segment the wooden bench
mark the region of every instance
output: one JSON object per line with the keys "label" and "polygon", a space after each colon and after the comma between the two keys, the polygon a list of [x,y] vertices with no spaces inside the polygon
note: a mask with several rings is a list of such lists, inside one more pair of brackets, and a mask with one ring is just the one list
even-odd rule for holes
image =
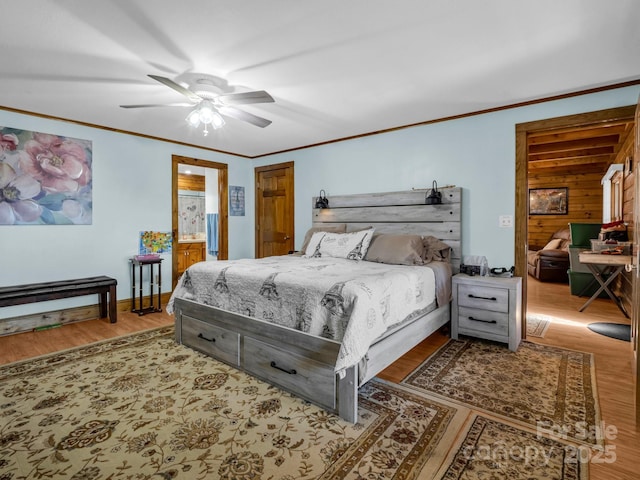
{"label": "wooden bench", "polygon": [[[107,317],[107,311],[111,323],[117,323],[117,300],[116,293],[117,279],[105,276],[98,276],[86,278],[28,284],[13,286],[0,287],[0,307],[11,306],[44,301],[54,300],[76,296],[99,294],[99,304],[100,318]],[[109,296],[107,303],[107,292]]]}

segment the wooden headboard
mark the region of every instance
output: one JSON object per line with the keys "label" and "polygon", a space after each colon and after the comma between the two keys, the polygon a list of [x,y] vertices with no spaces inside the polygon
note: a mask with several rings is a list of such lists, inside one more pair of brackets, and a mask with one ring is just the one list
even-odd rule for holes
{"label": "wooden headboard", "polygon": [[442,192],[442,205],[425,205],[425,198],[428,191],[422,190],[364,194],[328,196],[329,209],[315,209],[316,196],[312,200],[312,221],[314,227],[325,225],[347,223],[347,232],[373,226],[377,233],[386,233],[432,235],[452,247],[452,265],[454,273],[459,272],[462,251],[461,238],[461,215],[462,187],[451,187],[438,189]]}

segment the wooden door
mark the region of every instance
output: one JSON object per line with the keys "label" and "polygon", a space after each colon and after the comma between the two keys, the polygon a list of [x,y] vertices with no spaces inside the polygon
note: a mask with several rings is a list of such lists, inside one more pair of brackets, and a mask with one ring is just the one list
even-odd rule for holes
{"label": "wooden door", "polygon": [[638,170],[640,167],[640,97],[636,108],[635,119],[635,138],[634,157],[632,160],[635,187],[634,214],[633,246],[635,257],[635,269],[632,278],[633,285],[632,294],[631,330],[634,355],[633,367],[635,380],[635,417],[636,425],[640,427],[640,318],[640,174]]}
{"label": "wooden door", "polygon": [[256,258],[278,255],[283,255],[294,249],[294,171],[293,162],[279,164],[260,167],[255,168],[256,189],[255,193],[256,203],[256,237],[255,254]]}

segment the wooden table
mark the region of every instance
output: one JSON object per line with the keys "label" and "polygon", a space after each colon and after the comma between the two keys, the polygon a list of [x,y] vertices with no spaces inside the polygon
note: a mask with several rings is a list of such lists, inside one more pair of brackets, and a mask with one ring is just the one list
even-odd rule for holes
{"label": "wooden table", "polygon": [[580,252],[579,257],[580,263],[585,264],[600,285],[599,289],[595,292],[579,310],[581,312],[587,308],[592,302],[604,290],[608,295],[616,304],[626,318],[630,317],[624,308],[621,299],[612,292],[609,286],[618,276],[626,266],[632,264],[632,256],[628,255],[609,255],[596,253]]}

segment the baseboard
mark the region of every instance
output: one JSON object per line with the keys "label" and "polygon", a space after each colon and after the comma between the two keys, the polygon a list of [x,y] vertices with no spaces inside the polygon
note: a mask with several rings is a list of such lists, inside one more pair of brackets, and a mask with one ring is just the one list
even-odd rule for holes
{"label": "baseboard", "polygon": [[[4,319],[0,319],[0,336],[20,333],[36,329],[51,328],[61,325],[99,318],[99,308],[98,304],[64,309],[8,318]],[[118,300],[117,307],[118,312],[131,312],[131,298]],[[161,295],[161,304],[164,305],[170,300],[171,293],[166,293]],[[143,305],[149,305],[149,296],[143,297]]]}

